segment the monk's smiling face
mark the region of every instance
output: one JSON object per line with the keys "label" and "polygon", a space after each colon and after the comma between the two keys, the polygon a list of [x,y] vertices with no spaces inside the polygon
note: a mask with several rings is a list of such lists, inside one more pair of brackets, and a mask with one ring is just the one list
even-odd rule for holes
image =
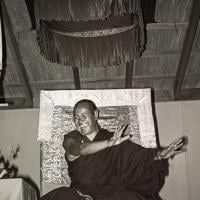
{"label": "monk's smiling face", "polygon": [[98,115],[97,110],[94,110],[91,106],[90,104],[86,103],[80,103],[79,106],[78,104],[74,110],[74,122],[76,127],[81,134],[87,136],[91,134],[96,134],[98,131],[98,122],[97,124]]}

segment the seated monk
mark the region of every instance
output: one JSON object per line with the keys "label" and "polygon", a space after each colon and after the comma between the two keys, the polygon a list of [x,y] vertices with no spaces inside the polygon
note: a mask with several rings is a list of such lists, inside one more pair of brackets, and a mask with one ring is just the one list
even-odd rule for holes
{"label": "seated monk", "polygon": [[63,146],[65,151],[71,183],[70,188],[64,187],[58,188],[41,197],[41,200],[125,200],[155,200],[159,199],[159,192],[163,185],[165,177],[168,173],[168,158],[173,156],[182,151],[181,147],[184,145],[184,137],[179,138],[174,141],[167,147],[161,149],[157,148],[145,148],[130,141],[131,137],[130,135],[122,135],[127,125],[122,125],[113,133],[99,126],[98,121],[99,112],[94,102],[85,99],[76,103],[73,110],[73,119],[77,129],[69,133],[64,136]]}

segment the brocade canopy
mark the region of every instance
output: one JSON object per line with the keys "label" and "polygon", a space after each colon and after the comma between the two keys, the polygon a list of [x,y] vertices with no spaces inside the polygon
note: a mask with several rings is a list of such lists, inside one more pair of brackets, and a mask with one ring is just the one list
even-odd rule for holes
{"label": "brocade canopy", "polygon": [[49,61],[74,67],[89,67],[113,65],[117,65],[124,62],[128,62],[139,56],[143,50],[144,42],[143,18],[142,17],[141,4],[140,0],[35,0],[35,13],[37,25],[38,41],[42,53]]}

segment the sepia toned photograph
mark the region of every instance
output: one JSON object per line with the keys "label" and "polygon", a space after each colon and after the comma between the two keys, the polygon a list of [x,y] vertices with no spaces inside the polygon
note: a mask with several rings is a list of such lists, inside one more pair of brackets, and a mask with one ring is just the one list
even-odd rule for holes
{"label": "sepia toned photograph", "polygon": [[200,195],[199,172],[200,165],[199,154],[200,79],[200,23],[199,0],[0,0],[0,200],[176,200],[199,200]]}

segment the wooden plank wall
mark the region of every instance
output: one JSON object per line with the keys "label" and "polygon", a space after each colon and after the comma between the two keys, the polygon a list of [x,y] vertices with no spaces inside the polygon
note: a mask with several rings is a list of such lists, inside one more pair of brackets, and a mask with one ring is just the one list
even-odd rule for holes
{"label": "wooden plank wall", "polygon": [[[146,48],[141,58],[134,61],[132,80],[132,87],[135,88],[149,87],[153,89],[156,102],[157,101],[169,101],[173,100],[173,86],[177,68],[188,24],[188,22],[191,6],[191,0],[157,0],[155,10],[155,19],[156,23],[147,24],[146,31],[147,29],[147,41]],[[36,31],[31,29],[29,18],[22,22],[23,26],[17,23],[17,17],[11,15],[13,26],[16,26],[16,37],[25,68],[27,72],[34,98],[38,98],[41,89],[75,89],[73,73],[71,66],[64,66],[52,63],[46,60],[40,53],[37,43]],[[100,66],[95,68],[79,68],[80,84],[82,89],[89,89],[122,88],[126,88],[126,65],[125,63],[118,66],[112,66],[104,67]],[[189,65],[183,85],[184,88],[199,88],[200,82],[200,73],[199,69],[200,57],[200,27],[198,30],[189,62]],[[24,95],[21,89],[20,82],[13,63],[9,50],[7,52],[7,66],[4,84],[5,92],[7,97],[22,96]],[[16,6],[11,5],[11,0],[9,0],[7,5],[10,11],[15,8],[19,13],[22,10],[24,5],[19,9],[19,5],[23,0],[16,1]],[[23,21],[24,16],[20,13],[16,15]]]}

